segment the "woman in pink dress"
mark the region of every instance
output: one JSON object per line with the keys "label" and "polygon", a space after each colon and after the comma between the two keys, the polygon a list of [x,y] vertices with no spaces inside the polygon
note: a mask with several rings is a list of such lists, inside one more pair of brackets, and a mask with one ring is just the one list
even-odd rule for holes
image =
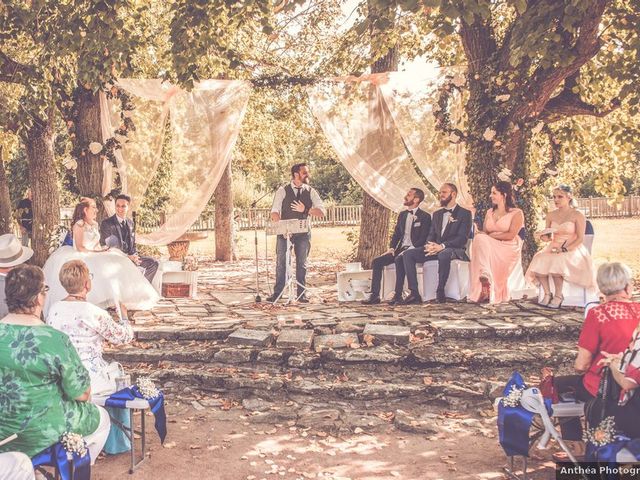
{"label": "woman in pink dress", "polygon": [[[526,273],[526,278],[531,282],[537,285],[541,285],[544,291],[544,298],[538,303],[551,308],[560,308],[563,301],[562,289],[564,281],[590,289],[595,287],[594,273],[591,257],[583,242],[586,223],[586,219],[582,212],[574,208],[571,187],[562,185],[553,190],[553,197],[556,209],[548,213],[546,220],[546,229],[539,234],[539,239],[550,243],[534,256]],[[553,280],[555,296],[551,293],[549,277]]]}
{"label": "woman in pink dress", "polygon": [[488,300],[492,303],[499,303],[511,300],[508,288],[508,279],[515,266],[521,259],[522,239],[517,235],[524,224],[524,216],[522,210],[516,208],[511,183],[504,181],[499,181],[492,187],[490,197],[494,207],[488,210],[485,217],[483,229],[475,237],[472,243],[470,269],[470,292],[468,296],[469,301],[476,302],[483,302]]}

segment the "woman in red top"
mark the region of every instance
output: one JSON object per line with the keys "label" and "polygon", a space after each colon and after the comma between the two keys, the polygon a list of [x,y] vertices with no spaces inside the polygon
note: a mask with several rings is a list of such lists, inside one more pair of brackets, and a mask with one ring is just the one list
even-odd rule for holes
{"label": "woman in red top", "polygon": [[[627,347],[634,331],[640,322],[640,304],[631,301],[632,287],[632,272],[626,265],[616,262],[603,264],[597,271],[597,281],[600,291],[605,297],[605,302],[589,311],[585,320],[578,342],[578,354],[575,361],[574,367],[578,375],[572,375],[556,378],[554,382],[558,394],[572,392],[577,400],[586,402],[596,397],[599,388],[601,367],[598,363],[604,358],[603,351],[614,355],[623,352]],[[569,440],[579,440],[582,436],[580,421],[577,419],[565,424],[563,430],[563,438]]]}

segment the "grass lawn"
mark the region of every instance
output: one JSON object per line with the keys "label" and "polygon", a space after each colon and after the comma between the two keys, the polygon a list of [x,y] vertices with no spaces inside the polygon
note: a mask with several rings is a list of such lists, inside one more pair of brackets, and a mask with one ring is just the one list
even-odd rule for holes
{"label": "grass lawn", "polygon": [[[636,278],[640,278],[640,218],[627,218],[623,219],[598,219],[592,220],[595,232],[593,251],[594,262],[598,265],[606,261],[621,261],[629,265],[633,270]],[[315,229],[312,234],[312,247],[310,256],[312,260],[325,260],[334,259],[338,261],[346,262],[354,247],[348,240],[349,231],[357,238],[358,227],[328,227]],[[254,233],[250,231],[240,231],[239,253],[242,258],[252,258],[254,254]],[[192,243],[190,252],[197,255],[212,256],[214,249],[214,233],[210,232],[209,238]],[[258,250],[260,258],[265,258],[265,240],[264,231],[258,231]],[[275,237],[267,237],[267,253],[272,260],[275,256]]]}

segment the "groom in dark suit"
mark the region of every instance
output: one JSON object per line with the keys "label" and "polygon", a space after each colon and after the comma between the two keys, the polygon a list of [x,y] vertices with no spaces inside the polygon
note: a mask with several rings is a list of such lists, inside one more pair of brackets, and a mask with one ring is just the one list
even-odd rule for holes
{"label": "groom in dark suit", "polygon": [[390,242],[390,247],[386,253],[374,259],[372,263],[372,277],[371,294],[368,300],[361,302],[366,305],[380,304],[380,293],[383,267],[395,263],[396,273],[395,294],[389,304],[396,304],[402,302],[402,292],[404,288],[405,272],[403,255],[415,249],[420,251],[424,248],[431,223],[431,218],[430,214],[418,208],[419,204],[424,200],[424,192],[417,188],[411,188],[404,197],[404,205],[407,209],[400,213]]}
{"label": "groom in dark suit", "polygon": [[436,302],[443,304],[446,300],[444,291],[450,273],[451,261],[455,259],[469,260],[466,250],[466,245],[470,235],[472,226],[472,215],[470,211],[456,204],[457,187],[450,183],[444,183],[439,191],[440,205],[444,207],[434,212],[430,231],[424,249],[408,251],[404,258],[408,286],[412,293],[418,294],[418,284],[415,264],[433,260],[438,260],[438,284],[436,292]]}
{"label": "groom in dark suit", "polygon": [[158,261],[151,257],[143,256],[138,255],[135,240],[135,232],[133,227],[133,223],[127,216],[131,199],[128,195],[121,194],[116,197],[115,204],[116,214],[102,221],[100,226],[101,244],[117,248],[124,252],[134,264],[143,268],[146,279],[151,283],[158,269]]}

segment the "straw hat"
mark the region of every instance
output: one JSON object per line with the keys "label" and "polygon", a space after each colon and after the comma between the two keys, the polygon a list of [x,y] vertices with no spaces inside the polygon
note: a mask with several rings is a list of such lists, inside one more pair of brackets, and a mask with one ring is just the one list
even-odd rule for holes
{"label": "straw hat", "polygon": [[31,258],[33,254],[33,250],[27,247],[24,247],[15,235],[11,234],[5,234],[0,236],[0,268],[7,268],[19,265],[25,262]]}

